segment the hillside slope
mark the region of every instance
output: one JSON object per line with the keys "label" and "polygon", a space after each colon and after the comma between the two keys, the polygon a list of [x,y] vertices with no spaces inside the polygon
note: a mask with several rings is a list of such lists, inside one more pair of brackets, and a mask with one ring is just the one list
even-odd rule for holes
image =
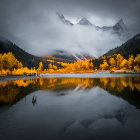
{"label": "hillside slope", "polygon": [[43,58],[32,55],[21,49],[21,48],[14,44],[10,41],[2,39],[0,39],[0,53],[3,53],[12,52],[16,58],[17,59],[21,62],[22,62],[23,66],[25,67],[32,68],[30,67],[35,67],[37,68],[39,64],[40,61],[42,61],[44,66],[47,67],[48,63],[46,60],[48,59],[43,59]]}
{"label": "hillside slope", "polygon": [[125,43],[121,45],[121,46],[111,50],[104,54],[104,56],[109,56],[115,54],[121,54],[124,58],[128,58],[129,56],[129,55],[133,54],[135,56],[138,54],[140,54],[140,33],[136,35]]}

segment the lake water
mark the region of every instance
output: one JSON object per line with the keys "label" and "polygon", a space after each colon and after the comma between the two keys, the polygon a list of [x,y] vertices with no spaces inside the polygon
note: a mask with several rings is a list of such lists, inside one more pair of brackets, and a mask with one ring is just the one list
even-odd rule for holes
{"label": "lake water", "polygon": [[[39,78],[19,80],[10,81],[2,82],[0,84],[0,140],[102,140],[106,139],[110,140],[125,140],[123,139],[132,140],[140,140],[140,76],[136,75],[115,75],[107,74],[110,76],[96,76],[94,77],[89,74],[87,77],[83,76],[73,76],[71,73],[71,77],[63,76],[53,77]],[[36,97],[36,102],[33,103],[32,100],[33,96]]]}

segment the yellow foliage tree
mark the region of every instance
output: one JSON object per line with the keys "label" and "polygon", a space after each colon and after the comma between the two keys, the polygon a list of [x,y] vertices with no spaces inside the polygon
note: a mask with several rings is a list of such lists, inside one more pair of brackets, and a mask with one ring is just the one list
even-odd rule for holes
{"label": "yellow foliage tree", "polygon": [[56,70],[57,70],[57,66],[55,65],[53,65],[53,69]]}
{"label": "yellow foliage tree", "polygon": [[134,62],[135,64],[135,68],[134,69],[138,72],[140,72],[140,53],[138,56],[137,54],[137,58],[136,56]]}
{"label": "yellow foliage tree", "polygon": [[134,61],[137,66],[140,66],[140,54],[136,56]]}
{"label": "yellow foliage tree", "polygon": [[48,65],[48,69],[52,69],[53,67],[51,63]]}
{"label": "yellow foliage tree", "polygon": [[111,67],[115,67],[116,66],[116,62],[114,58],[110,58],[109,61],[109,65],[110,63]]}
{"label": "yellow foliage tree", "polygon": [[134,63],[134,56],[132,55],[130,55],[128,61],[128,67],[131,71],[133,69]]}
{"label": "yellow foliage tree", "polygon": [[21,68],[22,67],[22,63],[17,60],[14,55],[10,52],[2,54],[0,56],[0,69],[10,70],[11,72],[14,68],[18,69],[16,68]]}
{"label": "yellow foliage tree", "polygon": [[120,69],[120,65],[122,62],[124,58],[122,58],[124,57],[120,55],[122,54],[117,54],[116,59],[117,63],[117,67]]}
{"label": "yellow foliage tree", "polygon": [[39,66],[37,70],[39,73],[43,71],[43,63],[41,62],[40,61]]}
{"label": "yellow foliage tree", "polygon": [[126,70],[128,67],[128,61],[125,59],[124,58],[120,65],[120,68]]}
{"label": "yellow foliage tree", "polygon": [[103,64],[100,64],[100,68],[103,70],[107,70],[109,67],[109,66],[106,60],[104,60]]}

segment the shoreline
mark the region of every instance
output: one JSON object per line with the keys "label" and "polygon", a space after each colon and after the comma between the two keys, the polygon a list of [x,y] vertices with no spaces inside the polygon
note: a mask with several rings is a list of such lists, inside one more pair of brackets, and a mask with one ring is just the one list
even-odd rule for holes
{"label": "shoreline", "polygon": [[14,80],[26,79],[41,78],[104,78],[109,77],[107,78],[115,77],[113,78],[118,77],[129,77],[129,76],[131,77],[136,76],[140,77],[140,73],[129,73],[115,72],[109,73],[111,72],[107,72],[103,71],[105,72],[101,72],[87,73],[51,73],[41,74],[37,76],[29,76],[13,75],[0,75],[0,83],[2,82]]}
{"label": "shoreline", "polygon": [[39,76],[29,76],[15,75],[0,75],[0,84],[2,82],[14,80],[17,80],[24,79],[22,80],[27,79],[38,78],[42,78]]}

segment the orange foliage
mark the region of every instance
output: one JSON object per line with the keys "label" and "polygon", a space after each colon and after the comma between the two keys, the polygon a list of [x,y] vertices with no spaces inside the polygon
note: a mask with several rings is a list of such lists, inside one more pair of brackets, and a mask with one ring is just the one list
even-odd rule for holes
{"label": "orange foliage", "polygon": [[[21,62],[18,61],[11,52],[8,53],[0,54],[0,75],[12,74],[13,75],[36,75],[37,73],[41,74],[48,73],[91,73],[95,72],[94,66],[93,63],[93,59],[86,60],[76,61],[72,63],[56,62],[55,64],[53,60],[47,60],[49,63],[47,67],[43,67],[43,63],[41,61],[39,64],[38,68],[32,68],[30,69],[26,67],[23,67]],[[102,65],[101,63],[99,68],[102,70],[108,70],[112,71],[121,70],[128,70],[140,72],[140,55],[138,55],[134,60],[134,56],[132,55],[131,54],[128,60],[123,58],[124,57],[120,55],[122,54],[114,54],[114,55],[106,57],[104,56],[102,56],[103,63]],[[57,65],[57,64],[59,64],[59,69]],[[61,69],[60,67],[61,64]]]}
{"label": "orange foliage", "polygon": [[123,77],[119,78],[119,77],[117,78],[39,78],[20,80],[9,81],[3,82],[0,83],[0,103],[10,103],[15,100],[16,96],[21,93],[22,87],[26,88],[26,87],[30,86],[31,89],[36,90],[42,90],[51,91],[59,89],[63,87],[65,87],[65,89],[78,90],[85,90],[90,89],[97,86],[103,89],[110,91],[115,91],[112,93],[121,92],[124,90],[126,90],[126,92],[130,91],[132,93],[131,91],[135,91],[136,90],[140,91],[140,78],[138,77]]}

